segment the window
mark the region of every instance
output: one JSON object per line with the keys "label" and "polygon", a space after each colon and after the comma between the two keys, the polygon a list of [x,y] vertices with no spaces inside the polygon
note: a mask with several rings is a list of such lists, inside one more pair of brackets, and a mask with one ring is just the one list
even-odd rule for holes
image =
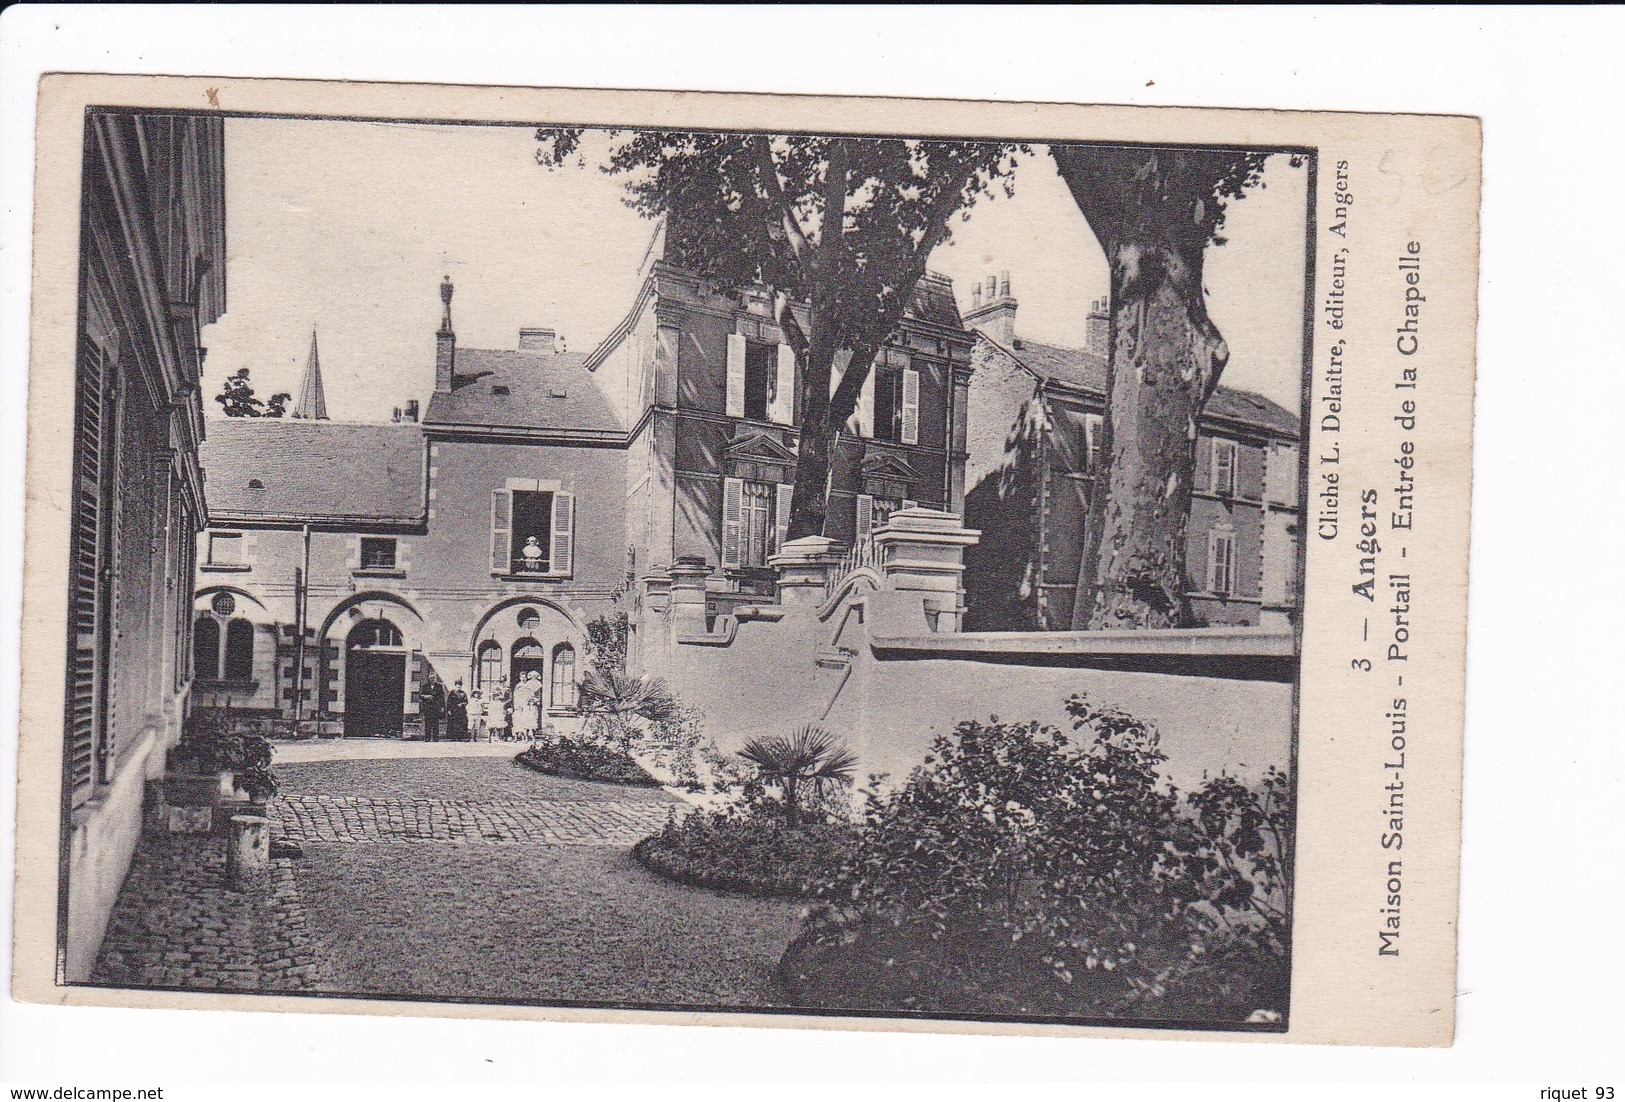
{"label": "window", "polygon": [[503,651],[501,645],[492,640],[482,644],[479,652],[477,670],[477,687],[484,693],[489,693],[503,677]]}
{"label": "window", "polygon": [[360,562],[362,570],[395,570],[397,563],[397,546],[395,538],[363,537],[360,542]]}
{"label": "window", "polygon": [[526,607],[520,610],[517,616],[517,623],[520,628],[527,631],[533,631],[540,625],[540,614],[536,608]]}
{"label": "window", "polygon": [[254,625],[242,618],[228,620],[222,633],[220,618],[204,614],[196,620],[193,636],[193,675],[200,680],[250,681],[254,676]]}
{"label": "window", "polygon": [[741,566],[754,567],[765,566],[770,553],[768,545],[773,526],[774,488],[772,484],[750,481],[744,483],[740,526]]}
{"label": "window", "polygon": [[234,596],[229,593],[222,592],[216,594],[211,601],[211,610],[220,616],[229,617],[235,612],[236,604]]}
{"label": "window", "polygon": [[886,368],[876,363],[875,368],[874,406],[875,416],[873,437],[878,440],[893,442],[901,442],[902,394],[902,373],[894,369]]}
{"label": "window", "polygon": [[1229,496],[1235,493],[1236,484],[1237,444],[1233,440],[1215,439],[1212,443],[1212,464],[1211,479],[1212,491],[1216,494]]}
{"label": "window", "polygon": [[198,618],[193,635],[193,664],[195,677],[204,680],[218,680],[220,675],[220,630],[218,621],[208,615]]}
{"label": "window", "polygon": [[1101,472],[1101,455],[1104,431],[1103,415],[1095,414],[1084,414],[1086,442],[1086,451],[1087,473],[1095,474]]}
{"label": "window", "polygon": [[915,445],[918,439],[919,371],[910,367],[900,368],[882,363],[877,358],[868,381],[872,385],[866,398],[872,401],[872,438],[882,441]]}
{"label": "window", "polygon": [[575,709],[577,702],[577,694],[575,678],[575,650],[569,643],[561,643],[554,648],[551,671],[551,707],[558,709]]}
{"label": "window", "polygon": [[776,372],[776,346],[747,340],[744,388],[744,416],[749,419],[768,420],[769,402]]}
{"label": "window", "polygon": [[517,488],[512,479],[508,488],[493,490],[491,521],[491,571],[500,575],[569,576],[573,568],[574,495],[562,491]]}
{"label": "window", "polygon": [[1234,591],[1235,563],[1234,532],[1220,529],[1209,532],[1209,592],[1220,595],[1229,595]]}
{"label": "window", "polygon": [[251,680],[253,676],[254,626],[246,620],[234,619],[227,624],[224,657],[224,679],[229,680]]}
{"label": "window", "polygon": [[404,646],[403,638],[398,628],[386,619],[372,619],[360,622],[349,634],[347,642],[348,649],[364,649],[397,648]]}
{"label": "window", "polygon": [[728,416],[790,424],[794,422],[796,363],[793,350],[787,345],[749,339],[742,333],[728,335],[727,347],[725,411]]}
{"label": "window", "polygon": [[725,568],[764,568],[769,558],[776,553],[787,532],[793,487],[791,483],[770,483],[728,478],[724,480],[723,520],[723,564]]}
{"label": "window", "polygon": [[242,537],[240,533],[210,533],[208,547],[208,564],[216,566],[233,566],[242,565]]}
{"label": "window", "polygon": [[516,573],[548,573],[551,563],[550,521],[553,495],[548,492],[514,491],[513,496],[513,529],[511,535],[511,555]]}

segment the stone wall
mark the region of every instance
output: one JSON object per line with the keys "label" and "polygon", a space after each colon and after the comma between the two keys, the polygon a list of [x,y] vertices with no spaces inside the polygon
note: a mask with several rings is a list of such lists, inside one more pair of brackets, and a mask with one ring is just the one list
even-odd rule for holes
{"label": "stone wall", "polygon": [[922,761],[933,737],[968,719],[1038,720],[1066,725],[1064,703],[1075,692],[1125,709],[1158,726],[1168,756],[1167,777],[1185,789],[1223,770],[1247,777],[1290,764],[1297,662],[1291,634],[1253,627],[1145,632],[960,632],[962,552],[978,537],[950,514],[914,508],[898,512],[860,555],[821,537],[792,541],[774,561],[779,580],[779,603],[738,608],[706,629],[704,593],[709,565],[692,560],[645,582],[651,628],[642,653],[642,672],[666,676],[705,716],[707,734],[729,753],[753,736],[788,733],[803,723],[816,723],[841,735],[859,755],[859,777],[882,772],[898,782]]}

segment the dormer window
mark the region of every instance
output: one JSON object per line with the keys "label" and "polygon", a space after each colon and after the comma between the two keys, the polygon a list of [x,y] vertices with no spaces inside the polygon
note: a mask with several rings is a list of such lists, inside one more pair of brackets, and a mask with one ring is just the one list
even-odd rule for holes
{"label": "dormer window", "polygon": [[249,479],[248,486],[249,490],[264,490],[265,486],[264,482],[257,478]]}
{"label": "dormer window", "polygon": [[491,387],[491,394],[499,396],[506,396],[510,394],[510,390],[509,386],[501,384],[496,384]]}

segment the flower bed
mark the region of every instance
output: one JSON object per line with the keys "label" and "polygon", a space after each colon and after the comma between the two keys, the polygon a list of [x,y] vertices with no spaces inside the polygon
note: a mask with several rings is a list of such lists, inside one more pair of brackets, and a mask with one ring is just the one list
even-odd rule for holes
{"label": "flower bed", "polygon": [[555,742],[537,745],[519,754],[515,759],[518,763],[543,773],[591,781],[641,787],[658,787],[659,783],[627,753],[591,742],[560,738]]}
{"label": "flower bed", "polygon": [[695,811],[680,819],[671,819],[662,830],[639,841],[631,851],[636,860],[655,874],[688,885],[761,896],[807,896],[848,859],[856,836],[852,828],[833,822],[810,820],[791,827],[782,816],[770,810],[756,809],[744,813]]}

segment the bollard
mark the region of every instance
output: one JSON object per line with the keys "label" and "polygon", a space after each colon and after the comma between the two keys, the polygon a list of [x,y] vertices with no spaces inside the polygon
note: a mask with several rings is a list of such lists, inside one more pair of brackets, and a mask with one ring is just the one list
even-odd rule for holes
{"label": "bollard", "polygon": [[256,815],[234,815],[230,821],[230,834],[227,852],[227,876],[231,883],[240,885],[267,869],[269,865],[270,837],[269,819]]}

